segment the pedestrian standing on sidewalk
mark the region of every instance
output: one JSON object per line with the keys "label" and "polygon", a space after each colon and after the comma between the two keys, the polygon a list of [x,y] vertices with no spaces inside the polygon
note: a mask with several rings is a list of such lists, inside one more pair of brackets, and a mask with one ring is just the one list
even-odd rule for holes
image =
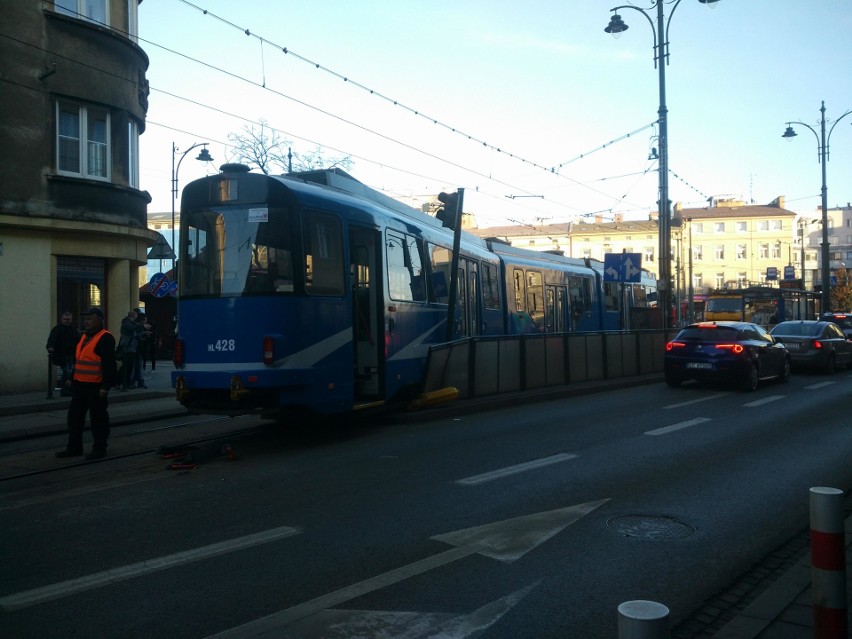
{"label": "pedestrian standing on sidewalk", "polygon": [[61,396],[69,396],[74,363],[75,351],[79,336],[77,330],[73,325],[73,314],[69,311],[64,311],[61,316],[60,321],[50,332],[46,346],[49,355],[53,364],[61,368],[62,373],[57,385],[61,390]]}
{"label": "pedestrian standing on sidewalk", "polygon": [[107,443],[110,429],[108,409],[108,393],[113,384],[116,369],[115,360],[115,340],[112,334],[104,328],[104,313],[99,307],[92,307],[84,315],[84,332],[76,347],[76,358],[71,389],[71,402],[67,414],[68,434],[68,443],[65,449],[54,454],[59,458],[78,456],[83,455],[83,430],[87,413],[90,418],[93,441],[92,450],[85,459],[99,459],[106,456]]}
{"label": "pedestrian standing on sidewalk", "polygon": [[143,370],[143,364],[148,347],[148,340],[150,336],[150,324],[148,324],[146,316],[139,308],[133,310],[137,313],[136,319],[138,335],[138,342],[136,358],[134,363],[133,376],[132,378],[137,388],[147,389],[144,379]]}
{"label": "pedestrian standing on sidewalk", "polygon": [[121,372],[121,390],[125,391],[134,386],[135,382],[135,370],[137,359],[137,351],[139,347],[139,337],[142,330],[144,330],[137,322],[138,309],[134,309],[129,311],[126,317],[122,320],[120,328],[120,334],[117,351],[121,360],[122,365]]}

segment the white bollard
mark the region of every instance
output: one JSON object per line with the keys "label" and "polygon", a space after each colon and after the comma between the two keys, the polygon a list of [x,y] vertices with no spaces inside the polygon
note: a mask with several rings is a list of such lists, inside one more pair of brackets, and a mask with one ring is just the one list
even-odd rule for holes
{"label": "white bollard", "polygon": [[811,487],[810,492],[810,547],[811,551],[814,634],[815,639],[845,639],[847,635],[846,563],[845,550],[845,531],[843,511],[843,491],[834,488],[824,487]]}
{"label": "white bollard", "polygon": [[669,609],[664,605],[656,602],[643,600],[636,600],[623,603],[618,606],[618,639],[666,639],[670,638],[669,629]]}

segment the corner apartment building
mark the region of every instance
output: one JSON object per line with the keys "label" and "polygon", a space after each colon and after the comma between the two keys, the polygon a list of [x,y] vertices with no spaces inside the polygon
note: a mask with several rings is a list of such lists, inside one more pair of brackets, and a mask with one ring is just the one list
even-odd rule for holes
{"label": "corner apartment building", "polygon": [[4,282],[0,310],[0,324],[15,334],[4,342],[0,357],[0,393],[46,389],[49,369],[44,342],[63,310],[71,310],[79,327],[80,313],[95,304],[105,309],[107,328],[117,333],[122,317],[138,303],[139,271],[158,235],[147,228],[146,210],[151,197],[139,188],[138,139],[144,130],[148,96],[147,57],[136,41],[138,0],[0,0],[3,18],[0,27],[0,148],[3,170],[0,174],[0,278]]}

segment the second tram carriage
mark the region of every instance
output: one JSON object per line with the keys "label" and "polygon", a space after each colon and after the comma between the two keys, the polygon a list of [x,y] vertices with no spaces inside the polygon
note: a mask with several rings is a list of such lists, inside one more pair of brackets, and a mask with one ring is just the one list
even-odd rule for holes
{"label": "second tram carriage", "polygon": [[332,414],[412,396],[419,391],[430,344],[483,335],[618,330],[628,328],[629,307],[653,305],[655,282],[646,272],[640,284],[604,283],[602,263],[515,248],[496,240],[484,240],[462,232],[458,263],[458,290],[451,327],[448,331],[453,232],[434,218],[371,189],[339,170],[274,176],[252,173],[243,165],[224,165],[220,174],[191,182],[182,193],[178,276],[178,322],[173,379],[179,400],[191,411],[278,416],[299,408]]}

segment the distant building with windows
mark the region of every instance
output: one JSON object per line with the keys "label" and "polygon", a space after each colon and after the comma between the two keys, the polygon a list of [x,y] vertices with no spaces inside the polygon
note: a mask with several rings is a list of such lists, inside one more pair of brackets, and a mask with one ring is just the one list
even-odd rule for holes
{"label": "distant building with windows", "polygon": [[0,393],[44,389],[47,383],[46,338],[63,311],[71,310],[79,327],[81,313],[94,304],[104,309],[108,328],[117,333],[122,317],[138,303],[139,271],[158,235],[147,228],[146,210],[151,197],[139,188],[138,138],[144,130],[149,89],[146,77],[148,58],[136,42],[138,0],[2,0],[3,20],[0,24],[0,154],[3,170],[0,174],[0,274],[5,288],[0,309],[0,325],[15,331],[15,338],[5,340],[0,361]]}
{"label": "distant building with windows", "polygon": [[[785,266],[795,266],[797,277],[801,278],[800,228],[806,228],[805,283],[809,289],[818,270],[819,229],[806,221],[800,224],[796,213],[784,208],[784,197],[780,197],[766,205],[747,204],[739,200],[714,198],[704,208],[685,208],[679,203],[675,205],[672,215],[672,274],[677,295],[683,299],[689,289],[690,272],[694,295],[701,296],[713,289],[772,283],[768,276],[773,268],[782,279]],[[606,253],[640,253],[643,267],[653,273],[658,272],[659,241],[657,215],[654,211],[643,221],[626,221],[617,216],[614,221],[577,222],[539,226],[512,226],[471,229],[479,237],[499,237],[515,246],[535,250],[558,250],[571,257],[603,260]],[[852,255],[852,248],[844,252],[839,243],[840,237],[835,232],[831,241],[833,255]],[[852,246],[852,220],[847,240]],[[847,224],[838,220],[834,226]]]}

